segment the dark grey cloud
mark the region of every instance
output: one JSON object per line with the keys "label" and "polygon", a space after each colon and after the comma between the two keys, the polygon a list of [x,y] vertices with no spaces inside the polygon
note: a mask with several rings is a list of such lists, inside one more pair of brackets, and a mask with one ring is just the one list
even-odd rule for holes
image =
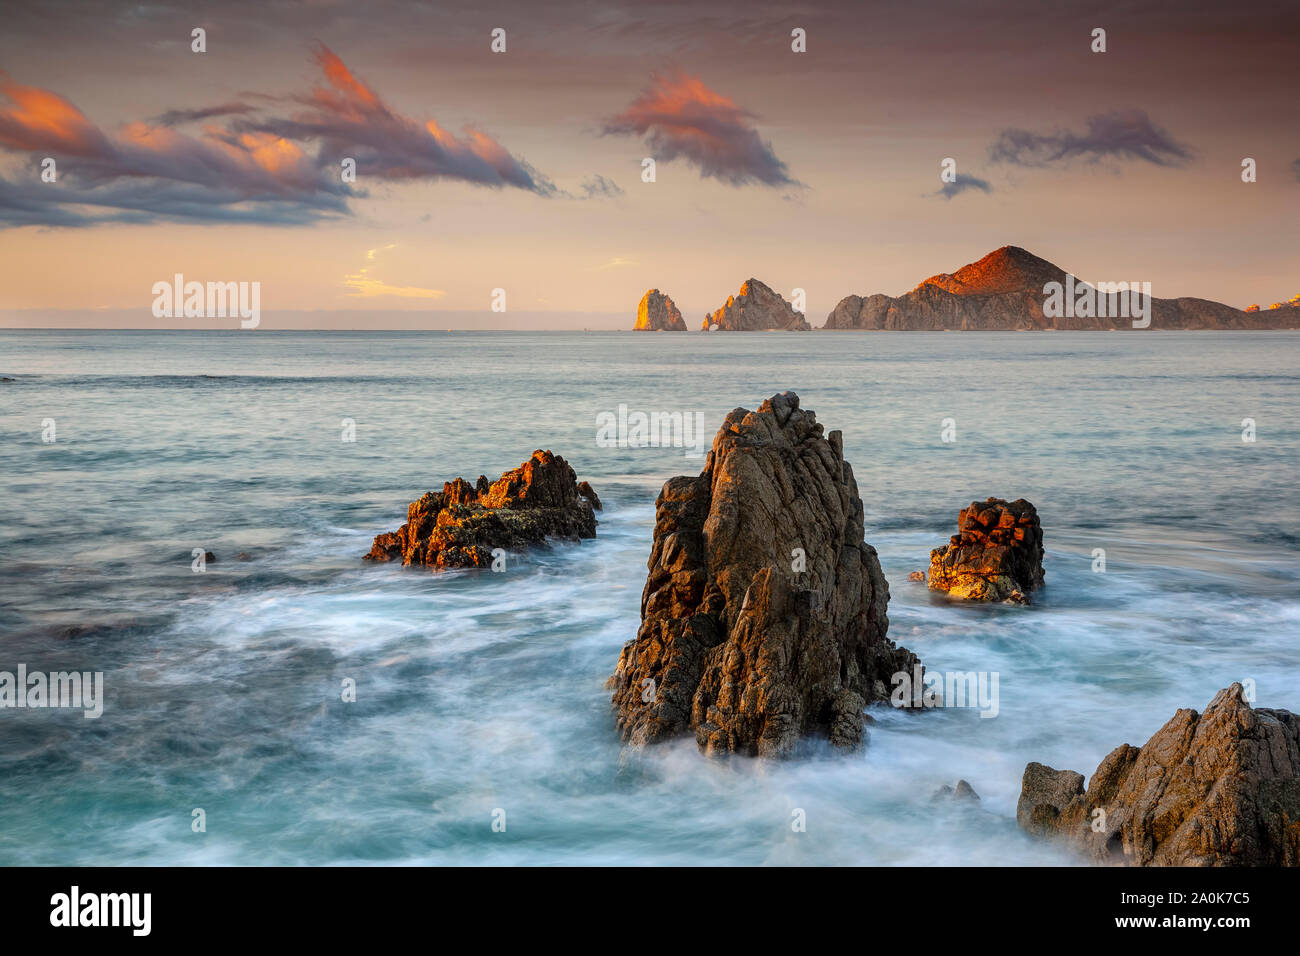
{"label": "dark grey cloud", "polygon": [[1044,166],[1052,163],[1079,160],[1095,162],[1105,159],[1145,161],[1159,166],[1178,166],[1192,160],[1191,150],[1155,124],[1144,110],[1130,109],[1095,115],[1087,118],[1084,132],[1062,131],[1043,134],[1015,128],[1003,130],[989,149],[990,160],[1024,166]]}
{"label": "dark grey cloud", "polygon": [[108,185],[78,186],[68,180],[55,184],[20,185],[0,177],[0,227],[32,225],[75,228],[114,223],[232,223],[291,226],[304,225],[349,215],[347,200],[352,194],[249,194],[237,188],[175,182],[121,180]]}
{"label": "dark grey cloud", "polygon": [[994,190],[988,181],[978,177],[966,174],[958,174],[955,182],[944,182],[940,189],[930,195],[936,197],[950,200],[964,192],[971,190],[982,192],[986,194],[990,193]]}
{"label": "dark grey cloud", "polygon": [[152,122],[158,125],[171,126],[213,118],[246,114],[255,112],[257,108],[249,104],[238,102],[231,102],[210,107],[188,110],[180,109],[167,111],[153,118]]}
{"label": "dark grey cloud", "polygon": [[1297,181],[1300,181],[1300,158],[1297,158],[1291,165],[1292,170],[1296,177]]}

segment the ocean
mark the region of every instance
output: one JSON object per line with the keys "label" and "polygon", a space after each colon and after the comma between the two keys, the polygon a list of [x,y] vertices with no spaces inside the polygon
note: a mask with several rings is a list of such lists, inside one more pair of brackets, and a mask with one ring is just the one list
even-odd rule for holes
{"label": "ocean", "polygon": [[[0,709],[0,864],[1075,864],[1075,859],[1018,831],[1014,808],[1027,761],[1088,773],[1120,743],[1141,744],[1180,708],[1202,708],[1231,681],[1253,681],[1258,705],[1300,710],[1300,505],[1300,335],[1284,332],[654,334],[483,332],[161,332],[0,330],[0,645],[0,670],[103,672],[103,716],[88,720],[80,709]],[[605,448],[595,440],[602,412],[702,413],[710,436],[729,410],[793,389],[828,429],[840,429],[891,591],[889,634],[935,670],[997,673],[999,709],[873,710],[866,750],[846,755],[816,743],[792,761],[707,760],[691,739],[631,752],[619,743],[604,683],[637,628],[657,491],[666,478],[702,469],[683,447]],[[604,500],[596,539],[510,557],[506,572],[437,573],[361,562],[374,535],[401,525],[409,501],[457,476],[493,478],[542,447],[564,456]],[[1047,585],[1031,607],[959,606],[907,580],[954,531],[960,508],[989,496],[1032,500],[1044,524]],[[962,778],[980,794],[979,803],[934,802],[931,794]],[[196,573],[194,550],[216,556]]]}

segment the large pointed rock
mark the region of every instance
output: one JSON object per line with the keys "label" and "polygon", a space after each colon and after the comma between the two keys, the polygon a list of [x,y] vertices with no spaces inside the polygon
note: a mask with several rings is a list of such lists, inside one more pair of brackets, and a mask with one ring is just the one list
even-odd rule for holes
{"label": "large pointed rock", "polygon": [[1147,866],[1300,866],[1300,717],[1288,711],[1250,707],[1239,683],[1219,692],[1203,713],[1182,708],[1141,749],[1123,744],[1101,761],[1085,792],[1082,775],[1031,762],[1026,769],[1016,815],[1020,825],[1033,834],[1061,839],[1099,863]]}
{"label": "large pointed rock", "polygon": [[638,307],[638,317],[632,329],[638,331],[687,331],[687,327],[681,314],[670,297],[661,293],[657,288],[646,291]]}
{"label": "large pointed rock", "polygon": [[801,312],[797,312],[782,296],[757,279],[751,278],[741,285],[737,294],[728,298],[727,302],[716,311],[706,315],[702,327],[706,331],[715,325],[721,331],[810,330],[810,326]]}
{"label": "large pointed rock", "polygon": [[843,458],[840,432],[825,435],[813,412],[801,409],[797,395],[787,392],[772,397],[753,412],[738,407],[726,417],[699,477],[672,477],[660,492],[638,635],[624,647],[611,683],[617,724],[625,739],[639,745],[693,732],[705,753],[735,752],[763,756],[787,756],[804,735],[819,735],[850,749],[862,743],[865,706],[888,699],[892,674],[913,669],[917,658],[886,638],[888,590],[875,550],[863,540],[863,507],[851,467]]}

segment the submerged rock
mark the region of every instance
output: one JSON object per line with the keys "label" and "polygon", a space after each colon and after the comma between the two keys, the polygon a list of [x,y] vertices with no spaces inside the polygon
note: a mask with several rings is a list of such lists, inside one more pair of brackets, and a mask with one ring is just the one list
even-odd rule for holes
{"label": "submerged rock", "polygon": [[759,280],[751,278],[742,284],[737,295],[728,298],[727,302],[715,312],[707,314],[701,327],[706,331],[715,325],[722,331],[809,330],[811,327],[800,312],[796,312],[784,298]]}
{"label": "submerged rock", "polygon": [[1141,749],[1123,744],[1101,761],[1085,792],[1083,775],[1031,762],[1026,768],[1016,815],[1020,826],[1033,834],[1060,838],[1088,855],[1094,862],[1146,866],[1300,866],[1300,717],[1288,711],[1250,707],[1239,683],[1219,692],[1203,713],[1181,708]]}
{"label": "submerged rock", "polygon": [[1027,593],[1042,586],[1044,582],[1042,532],[1036,509],[1024,498],[1012,502],[990,497],[984,502],[975,502],[959,513],[958,534],[951,537],[949,545],[932,550],[928,581],[930,589],[945,591],[955,597],[977,601],[1003,601],[1028,604]]}
{"label": "submerged rock", "polygon": [[798,396],[786,391],[764,402],[757,411],[733,409],[717,434],[701,476],[670,478],[656,502],[656,521],[637,637],[625,645],[611,681],[617,724],[625,740],[638,745],[693,732],[703,752],[786,756],[803,735],[819,734],[849,749],[862,744],[866,704],[888,700],[891,675],[920,665],[915,656],[886,638],[888,590],[875,550],[863,541],[863,505],[837,430],[827,436],[811,411],[800,409]]}
{"label": "submerged rock", "polygon": [[633,330],[644,331],[687,331],[687,327],[681,314],[669,296],[660,293],[658,289],[651,289],[645,293],[638,307],[638,315]]}
{"label": "submerged rock", "polygon": [[522,466],[506,472],[492,484],[482,475],[474,486],[462,478],[444,484],[442,492],[429,492],[408,506],[408,520],[397,531],[378,535],[365,559],[375,561],[401,560],[404,565],[419,564],[441,569],[491,566],[493,549],[512,550],[553,538],[573,540],[596,537],[593,504],[600,506],[588,484],[589,495],[581,495],[574,471],[563,458],[538,449]]}
{"label": "submerged rock", "polygon": [[967,780],[959,779],[955,787],[948,785],[941,786],[932,796],[932,802],[947,800],[969,802],[980,802],[980,797]]}

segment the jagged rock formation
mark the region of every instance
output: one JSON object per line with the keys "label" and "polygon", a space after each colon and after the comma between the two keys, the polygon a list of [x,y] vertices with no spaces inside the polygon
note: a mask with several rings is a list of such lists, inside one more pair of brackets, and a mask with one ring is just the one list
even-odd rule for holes
{"label": "jagged rock formation", "polygon": [[[1050,282],[1067,283],[1065,271],[1017,246],[1005,246],[951,274],[940,274],[925,280],[912,291],[896,298],[881,294],[866,296],[850,295],[841,300],[828,317],[823,329],[886,330],[958,330],[1133,329],[1131,316],[1044,316],[1045,285]],[[1295,310],[1274,310],[1249,313],[1221,303],[1190,297],[1167,299],[1152,297],[1150,324],[1151,329],[1246,329],[1295,328],[1300,325]],[[1140,281],[1140,276],[1095,277],[1098,281]],[[1076,279],[1078,287],[1088,284]]]}
{"label": "jagged rock formation", "polygon": [[974,502],[959,513],[958,534],[951,537],[948,545],[932,550],[928,581],[930,589],[945,591],[955,597],[978,601],[1009,601],[1015,603],[1028,603],[1028,593],[1044,583],[1042,533],[1036,508],[1024,498],[1011,502],[991,497],[984,502]]}
{"label": "jagged rock formation", "polygon": [[596,522],[592,507],[600,507],[594,493],[581,493],[574,471],[563,458],[539,449],[525,462],[491,483],[482,475],[474,486],[462,478],[444,484],[442,493],[428,492],[408,506],[407,522],[396,531],[378,535],[365,559],[375,561],[401,560],[404,565],[419,564],[438,569],[491,566],[493,549],[513,550],[552,538],[572,540],[595,537]]}
{"label": "jagged rock formation", "polygon": [[741,287],[737,295],[728,298],[727,302],[717,310],[706,315],[701,328],[707,332],[715,323],[720,331],[807,330],[811,328],[805,319],[803,313],[796,312],[784,298],[762,282],[750,277]]}
{"label": "jagged rock formation", "polygon": [[813,412],[800,409],[797,395],[787,392],[764,401],[757,411],[733,409],[717,434],[701,475],[670,478],[656,502],[656,521],[637,637],[625,645],[610,683],[618,727],[626,740],[638,745],[692,732],[703,752],[779,756],[789,754],[802,735],[818,733],[844,748],[861,745],[866,704],[888,700],[892,674],[919,666],[915,656],[886,639],[888,590],[875,550],[863,541],[863,506],[837,430],[825,436]]}
{"label": "jagged rock formation", "polygon": [[656,289],[651,289],[645,293],[638,307],[638,315],[633,330],[642,331],[687,331],[687,327],[681,314],[670,297],[661,293]]}
{"label": "jagged rock formation", "polygon": [[1060,838],[1089,856],[1094,862],[1146,866],[1300,866],[1300,716],[1284,710],[1253,708],[1243,698],[1243,686],[1235,683],[1218,693],[1203,713],[1181,708],[1141,749],[1122,744],[1101,762],[1085,791],[1081,774],[1030,763],[1026,768],[1016,816],[1021,827],[1034,834]]}

